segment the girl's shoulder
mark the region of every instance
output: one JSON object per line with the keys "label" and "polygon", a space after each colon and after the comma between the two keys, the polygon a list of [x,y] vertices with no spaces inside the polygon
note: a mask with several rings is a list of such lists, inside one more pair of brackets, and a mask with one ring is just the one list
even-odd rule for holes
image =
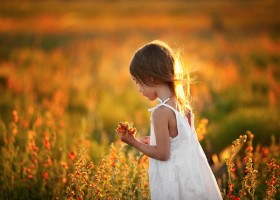
{"label": "girl's shoulder", "polygon": [[168,107],[163,105],[159,107],[152,112],[152,117],[153,121],[167,121],[171,119],[176,117],[174,111]]}

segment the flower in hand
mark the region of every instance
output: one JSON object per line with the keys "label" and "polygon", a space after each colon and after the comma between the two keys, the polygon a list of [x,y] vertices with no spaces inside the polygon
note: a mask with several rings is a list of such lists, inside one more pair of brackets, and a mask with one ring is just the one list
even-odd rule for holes
{"label": "flower in hand", "polygon": [[137,130],[134,126],[133,128],[133,124],[126,121],[124,122],[119,122],[117,129],[116,127],[116,131],[119,135],[123,135],[130,134],[134,136],[135,136],[135,135],[137,131]]}
{"label": "flower in hand", "polygon": [[134,138],[135,140],[134,136],[136,135],[137,130],[134,126],[133,128],[133,124],[126,121],[124,122],[119,122],[118,126],[115,130],[117,134],[118,133],[122,141],[129,144],[131,143]]}

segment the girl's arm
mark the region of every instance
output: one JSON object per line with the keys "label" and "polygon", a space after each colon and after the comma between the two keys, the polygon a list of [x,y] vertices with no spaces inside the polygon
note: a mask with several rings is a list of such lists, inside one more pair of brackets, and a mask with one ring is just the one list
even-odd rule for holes
{"label": "girl's arm", "polygon": [[170,153],[170,142],[168,124],[168,116],[170,116],[166,113],[166,109],[162,108],[158,108],[158,109],[154,111],[152,116],[154,125],[154,129],[156,140],[157,146],[151,146],[143,143],[134,138],[134,136],[129,134],[126,134],[126,136],[122,135],[121,138],[122,141],[134,147],[146,155],[150,157],[158,160],[165,161],[169,159]]}

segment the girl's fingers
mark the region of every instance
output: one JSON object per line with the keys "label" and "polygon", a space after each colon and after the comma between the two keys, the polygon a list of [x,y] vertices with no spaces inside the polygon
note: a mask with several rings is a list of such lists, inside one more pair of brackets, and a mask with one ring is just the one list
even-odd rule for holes
{"label": "girl's fingers", "polygon": [[128,133],[124,133],[126,134],[121,134],[120,137],[121,141],[127,143],[129,143],[132,139],[133,141],[134,136],[133,136]]}

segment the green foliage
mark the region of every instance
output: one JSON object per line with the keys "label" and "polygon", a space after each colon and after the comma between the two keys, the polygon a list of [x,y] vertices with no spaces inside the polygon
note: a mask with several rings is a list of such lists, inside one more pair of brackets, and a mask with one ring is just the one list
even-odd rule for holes
{"label": "green foliage", "polygon": [[280,137],[279,128],[280,124],[278,119],[280,118],[278,110],[273,108],[268,109],[264,108],[252,108],[250,109],[240,109],[233,112],[229,114],[224,116],[225,118],[219,126],[215,127],[209,125],[209,130],[215,132],[215,137],[211,137],[211,135],[208,136],[215,141],[217,137],[219,142],[216,142],[215,146],[213,150],[217,152],[224,148],[224,144],[227,144],[235,138],[239,136],[238,132],[240,131],[245,132],[249,130],[255,133],[255,142],[256,144],[260,143],[267,146],[270,142],[270,135],[274,135],[278,138]]}

